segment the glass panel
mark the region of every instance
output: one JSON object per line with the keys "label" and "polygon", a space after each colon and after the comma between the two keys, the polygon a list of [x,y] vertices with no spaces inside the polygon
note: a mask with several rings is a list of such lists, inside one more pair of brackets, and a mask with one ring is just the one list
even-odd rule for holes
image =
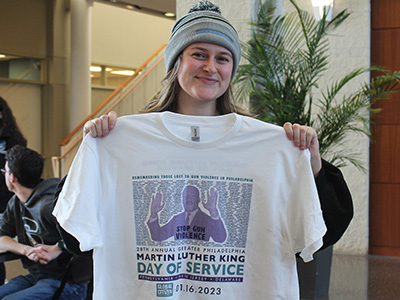
{"label": "glass panel", "polygon": [[107,82],[109,86],[118,86],[122,84],[128,77],[134,74],[134,70],[131,70],[123,68],[117,68],[114,67],[107,69]]}
{"label": "glass panel", "polygon": [[40,81],[42,80],[41,75],[42,74],[41,69],[42,63],[40,59],[28,58],[19,57],[0,54],[0,78],[15,79],[21,80]]}
{"label": "glass panel", "polygon": [[120,85],[130,76],[135,73],[133,69],[125,68],[114,67],[95,65],[90,66],[91,74],[91,79],[92,85],[114,87],[116,87]]}

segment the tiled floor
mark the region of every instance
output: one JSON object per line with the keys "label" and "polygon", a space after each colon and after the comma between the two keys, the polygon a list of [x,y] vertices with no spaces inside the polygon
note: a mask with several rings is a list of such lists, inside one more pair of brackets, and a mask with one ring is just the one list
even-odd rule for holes
{"label": "tiled floor", "polygon": [[395,257],[373,256],[361,256],[339,255],[334,255],[332,261],[331,277],[329,295],[318,299],[319,300],[400,300],[400,258]]}
{"label": "tiled floor", "polygon": [[20,260],[12,260],[14,261],[9,261],[5,262],[6,272],[6,279],[8,280],[19,275],[23,275],[28,273],[22,266],[22,264]]}

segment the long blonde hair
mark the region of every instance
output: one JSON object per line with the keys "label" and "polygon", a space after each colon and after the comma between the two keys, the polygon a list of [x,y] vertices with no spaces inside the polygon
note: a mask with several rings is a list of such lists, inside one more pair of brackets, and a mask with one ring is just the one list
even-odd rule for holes
{"label": "long blonde hair", "polygon": [[[159,112],[168,111],[177,112],[178,99],[180,88],[178,80],[178,73],[182,59],[179,55],[173,67],[166,75],[163,80],[163,88],[160,93],[158,98],[153,100],[146,105],[139,113]],[[246,109],[242,108],[235,103],[232,91],[231,83],[228,88],[224,94],[217,99],[216,106],[218,114],[221,115],[232,113],[237,113],[242,115],[251,116],[251,115]]]}

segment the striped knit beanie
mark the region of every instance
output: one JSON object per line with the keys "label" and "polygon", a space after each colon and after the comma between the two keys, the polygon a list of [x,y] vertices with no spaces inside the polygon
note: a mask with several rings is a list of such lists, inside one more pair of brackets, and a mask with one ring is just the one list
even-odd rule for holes
{"label": "striped knit beanie", "polygon": [[172,29],[172,33],[164,54],[167,71],[168,72],[172,69],[177,58],[185,48],[194,43],[201,42],[206,42],[216,44],[224,47],[231,51],[233,58],[233,68],[232,79],[238,67],[241,56],[241,50],[238,35],[234,27],[221,14],[219,7],[208,1],[201,1],[196,5],[188,13],[176,21]]}

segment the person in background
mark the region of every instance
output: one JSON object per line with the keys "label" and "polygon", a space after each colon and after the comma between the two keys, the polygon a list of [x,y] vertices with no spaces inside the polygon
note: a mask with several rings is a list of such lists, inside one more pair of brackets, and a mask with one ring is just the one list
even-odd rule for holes
{"label": "person in background", "polygon": [[[0,167],[4,166],[5,162],[5,152],[15,145],[19,145],[25,147],[27,146],[27,142],[20,130],[13,115],[12,111],[8,105],[4,98],[0,97]],[[3,213],[6,207],[9,200],[13,195],[13,193],[9,191],[5,183],[4,177],[5,176],[1,175],[0,186],[0,213]],[[4,263],[0,263],[0,285],[4,284],[6,273]]]}
{"label": "person in background", "polygon": [[[5,157],[6,151],[13,147],[15,145],[19,145],[25,147],[27,146],[27,142],[20,130],[18,126],[11,110],[4,98],[0,97],[0,166],[4,166],[5,162]],[[0,212],[4,211],[7,205],[8,200],[10,199],[13,193],[8,190],[3,178],[1,181],[0,188]]]}
{"label": "person in background", "polygon": [[[2,169],[8,189],[15,194],[10,200],[0,222],[0,249],[12,252],[20,255],[24,267],[29,271],[29,275],[13,277],[7,284],[0,286],[0,299],[16,300],[49,299],[55,294],[66,272],[68,264],[73,256],[64,248],[62,239],[58,231],[56,220],[52,214],[55,203],[54,194],[59,181],[56,177],[44,180],[41,177],[44,163],[43,159],[36,151],[17,145],[7,151],[5,167]],[[85,299],[87,278],[83,283],[74,281],[74,275],[81,276],[84,271],[77,269],[71,275],[64,288],[60,299]],[[79,263],[75,260],[73,264]]]}

